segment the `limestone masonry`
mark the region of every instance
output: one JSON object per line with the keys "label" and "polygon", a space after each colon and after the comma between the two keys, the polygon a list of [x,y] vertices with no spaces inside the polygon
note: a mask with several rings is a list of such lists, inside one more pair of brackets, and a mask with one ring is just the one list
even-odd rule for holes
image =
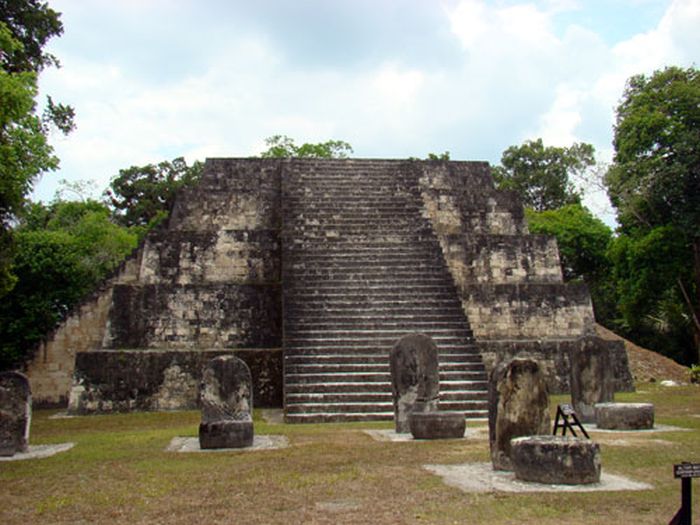
{"label": "limestone masonry", "polygon": [[[513,193],[495,191],[487,163],[397,160],[245,159],[208,159],[199,185],[180,192],[167,224],[149,235],[140,248],[92,298],[84,302],[47,339],[27,368],[36,404],[69,404],[69,411],[83,413],[147,409],[195,408],[204,364],[216,355],[237,355],[251,370],[256,407],[284,406],[288,422],[304,422],[391,419],[393,415],[388,353],[397,340],[408,333],[423,333],[434,339],[439,351],[440,407],[480,417],[486,416],[486,374],[501,360],[515,356],[537,358],[553,393],[569,389],[569,355],[593,334],[593,309],[584,284],[563,284],[555,240],[529,234],[522,207]],[[608,349],[618,391],[633,388],[623,345],[599,341]]]}

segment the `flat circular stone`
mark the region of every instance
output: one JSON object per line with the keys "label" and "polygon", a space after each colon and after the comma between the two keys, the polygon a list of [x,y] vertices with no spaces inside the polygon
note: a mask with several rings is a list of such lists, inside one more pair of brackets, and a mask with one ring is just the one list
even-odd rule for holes
{"label": "flat circular stone", "polygon": [[201,449],[242,448],[252,446],[254,438],[254,429],[252,420],[221,420],[210,422],[201,422],[199,428],[199,440]]}
{"label": "flat circular stone", "polygon": [[610,430],[641,430],[652,429],[654,426],[654,405],[650,403],[599,403],[595,405],[595,415],[598,428]]}
{"label": "flat circular stone", "polygon": [[411,433],[415,439],[450,439],[463,438],[466,426],[465,421],[465,415],[463,412],[445,411],[435,411],[431,412],[411,413],[409,416],[409,424]]}
{"label": "flat circular stone", "polygon": [[587,439],[561,436],[530,436],[511,439],[511,459],[516,478],[525,481],[547,484],[561,484],[572,485],[598,483],[600,479],[601,466],[599,445]]}

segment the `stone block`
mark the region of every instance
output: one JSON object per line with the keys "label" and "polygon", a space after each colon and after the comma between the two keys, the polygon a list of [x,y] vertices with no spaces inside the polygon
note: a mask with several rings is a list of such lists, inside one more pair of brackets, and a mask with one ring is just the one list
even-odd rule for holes
{"label": "stone block", "polygon": [[201,421],[199,428],[199,441],[201,449],[240,448],[252,446],[254,439],[254,427],[252,421],[219,420],[206,423]]}
{"label": "stone block", "polygon": [[489,382],[489,439],[492,463],[495,470],[511,470],[511,439],[523,436],[550,434],[551,422],[549,411],[549,396],[546,381],[538,363],[530,359],[514,359],[507,362],[501,363],[492,371]]}
{"label": "stone block", "polygon": [[31,392],[28,378],[24,374],[17,372],[1,372],[0,377],[0,456],[12,456],[17,453],[28,451],[28,445],[31,417]]}
{"label": "stone block", "polygon": [[409,420],[410,432],[415,439],[458,439],[464,436],[466,425],[464,413],[453,411],[436,411],[434,412],[414,412],[409,415]]}
{"label": "stone block", "polygon": [[612,402],[614,398],[615,384],[614,370],[608,347],[602,339],[594,336],[581,337],[572,348],[570,354],[570,380],[572,403],[580,421],[590,423],[595,421],[595,404],[600,403]]}
{"label": "stone block", "polygon": [[199,397],[202,413],[202,420],[199,427],[200,448],[239,448],[252,445],[254,436],[252,416],[253,403],[252,394],[252,381],[250,371],[245,362],[234,356],[218,356],[210,361],[204,371]]}
{"label": "stone block", "polygon": [[438,350],[433,340],[428,336],[421,334],[411,334],[401,338],[394,346],[390,353],[390,362],[395,425],[396,433],[406,433],[410,432],[409,415],[413,412],[427,412],[436,411],[438,407],[439,391]]}
{"label": "stone block", "polygon": [[78,414],[121,412],[133,410],[157,410],[198,409],[198,389],[205,366],[213,358],[219,355],[234,355],[245,361],[255,379],[253,396],[258,407],[277,408],[282,406],[282,351],[278,349],[199,350],[189,351],[131,350],[79,352],[75,359],[75,373],[68,406],[69,413]]}
{"label": "stone block", "polygon": [[513,439],[511,443],[511,459],[516,478],[525,481],[547,484],[562,484],[573,485],[597,483],[600,481],[601,466],[599,445],[589,440],[581,438],[558,436],[530,436]]}
{"label": "stone block", "polygon": [[652,429],[654,426],[654,405],[650,403],[599,403],[595,405],[595,418],[598,428],[612,430],[639,430]]}

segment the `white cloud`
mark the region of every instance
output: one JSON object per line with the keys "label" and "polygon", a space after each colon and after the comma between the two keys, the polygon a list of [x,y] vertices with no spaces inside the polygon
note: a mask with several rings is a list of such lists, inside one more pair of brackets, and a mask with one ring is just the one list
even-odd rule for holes
{"label": "white cloud", "polygon": [[[184,1],[131,2],[122,9],[121,3],[56,0],[66,12],[66,32],[56,53],[65,67],[42,73],[41,88],[58,100],[76,106],[79,129],[66,139],[54,140],[63,168],[59,175],[47,177],[40,185],[40,197],[51,198],[57,179],[97,179],[103,186],[121,168],[185,155],[190,161],[208,156],[241,156],[257,154],[264,148],[263,138],[280,132],[302,142],[341,139],[351,142],[358,156],[405,157],[450,150],[453,158],[496,160],[507,146],[540,136],[548,143],[565,145],[575,141],[591,142],[609,159],[613,111],[628,76],[674,63],[700,63],[700,1],[675,0],[656,25],[617,45],[608,45],[597,27],[585,26],[586,17],[575,18],[588,7],[587,3],[564,0],[489,2],[478,0],[452,1],[446,8],[434,3],[436,15],[421,42],[421,59],[414,62],[394,44],[401,40],[402,25],[383,24],[373,19],[371,27],[393,31],[362,47],[364,53],[346,64],[344,55],[333,60],[333,52],[351,36],[372,37],[359,29],[344,32],[344,39],[332,43],[333,33],[309,34],[296,30],[284,34],[291,38],[303,36],[310,44],[291,48],[324,52],[323,60],[289,58],[278,22],[268,26],[260,12],[251,26],[238,14],[238,3],[214,2],[218,9],[204,11]],[[368,9],[362,16],[354,12],[353,21],[394,11],[370,9],[370,2],[346,3],[343,9]],[[132,22],[137,23],[139,40],[128,47],[115,46],[122,34],[128,37]],[[187,43],[169,48],[175,34],[181,34]],[[167,27],[149,24],[168,13]],[[93,23],[107,16],[113,23],[107,26]],[[434,38],[442,39],[434,52],[430,45]],[[309,28],[326,27],[317,20]]]}

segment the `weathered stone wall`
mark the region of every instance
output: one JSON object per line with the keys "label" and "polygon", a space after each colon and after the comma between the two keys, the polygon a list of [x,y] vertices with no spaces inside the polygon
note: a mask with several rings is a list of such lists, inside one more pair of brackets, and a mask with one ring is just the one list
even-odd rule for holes
{"label": "weathered stone wall", "polygon": [[[477,341],[488,374],[500,363],[517,357],[535,359],[540,365],[546,378],[551,393],[566,393],[570,391],[570,353],[583,344],[585,338],[575,339]],[[634,391],[634,382],[629,369],[628,357],[623,344],[619,341],[607,341],[600,339],[597,343],[607,347],[614,372],[616,391]]]}
{"label": "weathered stone wall", "polygon": [[[532,357],[541,362],[550,387],[553,391],[562,392],[569,390],[569,353],[580,337],[594,333],[594,313],[588,290],[583,284],[563,284],[557,242],[552,238],[529,235],[522,205],[514,193],[495,190],[488,163],[421,163],[417,165],[424,206],[423,214],[430,220],[437,235],[447,263],[461,297],[463,307],[489,371],[497,362],[517,356]],[[634,389],[624,348],[610,345],[618,391]]]}
{"label": "weathered stone wall", "polygon": [[173,208],[168,227],[172,230],[199,231],[243,230],[279,230],[281,218],[280,187],[281,160],[275,159],[208,159],[202,179],[196,187],[189,188],[179,196]]}
{"label": "weathered stone wall", "polygon": [[561,283],[562,277],[556,241],[552,238],[539,235],[516,236],[498,235],[476,235],[466,238],[462,235],[452,234],[441,237],[446,260],[449,266],[454,269],[455,283],[459,286],[476,283],[481,284],[516,284],[533,282],[540,283],[548,282]]}
{"label": "weathered stone wall", "polygon": [[104,348],[157,348],[180,349],[213,348],[268,348],[281,347],[281,290],[279,286],[259,285],[215,284],[206,283],[195,285],[118,285],[114,288],[108,333],[105,340]]}
{"label": "weathered stone wall", "polygon": [[76,356],[76,380],[70,394],[69,412],[77,414],[120,412],[135,410],[169,410],[198,408],[198,390],[204,368],[211,359],[219,355],[235,355],[247,363],[253,378],[253,402],[255,407],[279,407],[282,403],[282,389],[280,379],[282,372],[282,349],[230,350],[200,350],[193,351],[157,351],[141,350],[95,351],[81,353]]}
{"label": "weathered stone wall", "polygon": [[140,272],[140,282],[147,284],[169,283],[182,285],[205,282],[212,283],[280,283],[280,251],[279,230],[257,230],[193,231],[167,230],[155,233],[146,239]]}
{"label": "weathered stone wall", "polygon": [[35,407],[66,405],[74,371],[76,355],[80,352],[85,352],[101,346],[105,336],[107,322],[112,301],[113,284],[134,281],[138,274],[139,258],[138,253],[123,265],[114,277],[104,282],[94,295],[73,311],[39,347],[32,361],[27,364],[27,375],[30,381]]}
{"label": "weathered stone wall", "polygon": [[587,287],[583,284],[541,283],[526,283],[524,284],[490,284],[468,285],[460,287],[463,304],[475,336],[481,340],[516,339],[566,338],[575,338],[587,333],[592,333],[594,325],[592,305]]}
{"label": "weathered stone wall", "polygon": [[[94,299],[85,303],[52,333],[28,369],[37,403],[66,403],[76,360],[101,359],[102,352],[90,357],[82,354],[107,349],[151,349],[149,359],[174,365],[162,365],[176,380],[175,368],[192,350],[250,348],[269,361],[281,350],[280,226],[281,222],[280,177],[282,161],[253,159],[210,159],[206,163],[201,182],[195,187],[186,189],[178,196],[166,226],[149,234],[136,257],[120,277],[106,282]],[[110,353],[110,359],[119,359],[126,373],[139,377],[140,359],[131,365],[123,361],[134,354],[122,353],[121,359]],[[275,375],[274,380],[281,392],[282,378],[281,367],[273,367],[266,373]],[[183,351],[182,356],[175,357],[169,350]],[[165,354],[154,358],[156,349]]]}

